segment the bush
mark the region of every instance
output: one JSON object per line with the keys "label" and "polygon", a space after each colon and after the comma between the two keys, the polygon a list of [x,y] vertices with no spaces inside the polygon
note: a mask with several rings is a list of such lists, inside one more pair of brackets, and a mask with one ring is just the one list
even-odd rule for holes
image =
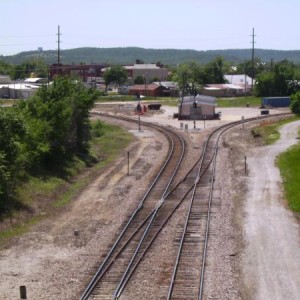
{"label": "bush", "polygon": [[292,112],[296,114],[300,114],[300,91],[298,91],[298,92],[292,95],[291,98],[292,102],[291,100],[291,108]]}
{"label": "bush", "polygon": [[99,120],[95,120],[97,121],[92,122],[92,137],[97,138],[101,137],[102,135],[103,137],[104,132],[103,127],[103,123]]}

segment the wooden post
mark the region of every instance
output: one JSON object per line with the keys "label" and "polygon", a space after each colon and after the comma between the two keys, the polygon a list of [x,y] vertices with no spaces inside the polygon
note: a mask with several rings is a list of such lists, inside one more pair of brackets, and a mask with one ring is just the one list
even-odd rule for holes
{"label": "wooden post", "polygon": [[129,152],[127,152],[127,163],[128,161],[127,172],[128,170],[127,174],[129,177]]}
{"label": "wooden post", "polygon": [[138,115],[138,131],[141,131],[140,120],[140,112]]}
{"label": "wooden post", "polygon": [[26,290],[26,286],[20,286],[20,299],[27,299]]}
{"label": "wooden post", "polygon": [[247,175],[247,158],[245,155],[244,159],[245,163],[245,175]]}

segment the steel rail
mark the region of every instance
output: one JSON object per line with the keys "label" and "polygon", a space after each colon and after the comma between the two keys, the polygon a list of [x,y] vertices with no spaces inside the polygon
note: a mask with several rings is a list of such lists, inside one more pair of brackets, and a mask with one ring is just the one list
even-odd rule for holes
{"label": "steel rail", "polygon": [[180,137],[182,144],[183,150],[181,153],[180,159],[178,161],[175,169],[167,185],[164,190],[164,191],[160,200],[157,204],[154,211],[149,223],[148,224],[141,239],[140,240],[130,262],[127,267],[119,284],[117,288],[114,293],[114,299],[117,299],[120,295],[124,289],[132,273],[130,270],[132,268],[134,261],[136,258],[147,235],[160,208],[166,199],[166,196],[169,188],[180,166],[184,156],[185,152],[185,146],[182,138],[180,135]]}
{"label": "steel rail", "polygon": [[[214,182],[216,167],[216,160],[218,149],[216,146],[215,150],[213,164],[213,171],[209,195],[209,205],[207,214],[207,218],[204,243],[204,248],[202,256],[202,263],[200,279],[199,295],[198,300],[202,300],[204,287],[204,275],[206,262],[207,252],[209,233],[210,222],[211,216],[211,209],[213,197],[213,192]],[[218,139],[217,144],[219,140],[220,139]]]}
{"label": "steel rail", "polygon": [[138,259],[134,267],[135,268],[132,268],[125,279],[123,284],[118,292],[118,293],[114,299],[118,299],[118,298],[121,294],[132,275],[146,253],[152,245],[155,240],[161,231],[167,223],[174,213],[179,207],[183,202],[192,189],[192,187],[188,189],[184,195],[179,201],[173,209],[172,209],[167,217],[158,229],[154,236],[151,239],[146,247],[143,251],[141,255]]}
{"label": "steel rail", "polygon": [[[215,175],[216,161],[217,152],[219,140],[222,134],[233,127],[241,124],[273,117],[284,116],[291,115],[283,113],[285,114],[280,114],[268,116],[250,118],[229,123],[219,127],[215,130],[209,135],[205,144],[202,154],[197,162],[190,170],[187,174],[178,185],[182,183],[199,162],[200,164],[198,175],[195,181],[194,187],[188,214],[185,224],[184,229],[180,243],[178,253],[176,259],[175,264],[172,275],[168,292],[167,299],[170,300],[172,295],[173,289],[181,255],[184,241],[184,237],[186,234],[188,221],[191,213],[191,208],[194,201],[195,189],[197,183],[203,175],[213,160],[213,171],[211,183],[210,188],[208,206],[207,219],[205,233],[204,245],[202,257],[202,265],[201,270],[199,291],[199,295],[198,299],[202,300],[203,295],[204,279],[204,274],[206,262],[207,251],[209,230],[211,214],[211,209],[213,193],[213,188]],[[203,161],[204,156],[208,145],[208,142],[214,134],[215,134],[222,129],[222,130],[218,135],[214,152],[214,154],[205,168],[201,174],[200,171]]]}
{"label": "steel rail", "polygon": [[[113,250],[119,242],[121,236],[126,230],[129,225],[132,221],[137,212],[141,209],[143,205],[142,201],[143,201],[147,198],[145,194],[143,199],[138,206],[134,213],[130,219],[111,250],[93,278],[93,279],[89,285],[81,299],[87,299],[86,291],[91,288],[94,288],[96,284],[96,279],[99,274],[97,275],[98,271],[101,272],[101,269],[110,255],[112,254]],[[194,167],[193,166],[187,174],[184,179],[183,179],[178,183],[171,190],[167,192],[172,180],[169,181],[168,187],[163,194],[163,198],[167,198],[185,179]],[[162,132],[160,128],[153,124],[145,122],[140,122],[145,126],[150,126]],[[152,184],[148,190],[149,193],[151,189],[155,184],[166,165],[166,163],[161,170],[161,171]],[[244,119],[246,120],[230,123],[235,125],[250,121],[250,119]],[[267,117],[279,116],[277,115],[273,115],[271,116],[267,116],[255,118],[251,118],[251,120],[256,119],[254,120],[260,119],[269,118]],[[126,121],[133,122],[138,122],[130,118],[120,118]],[[147,219],[152,215],[152,219],[154,219],[156,213],[153,210],[149,215]],[[105,117],[112,117],[111,115],[103,114],[99,114]],[[153,242],[154,238],[153,238],[150,244],[147,248],[148,249]],[[203,151],[201,156],[203,159],[203,153],[206,151]],[[222,127],[228,126],[228,124],[221,126]],[[200,176],[201,177],[205,171],[205,169]],[[160,203],[157,209],[162,205]],[[122,289],[124,288],[124,285],[121,285]],[[206,150],[207,144],[206,142],[205,148]],[[209,166],[210,162],[206,168],[210,167]],[[200,158],[197,163],[202,159]],[[178,207],[181,202],[176,206]],[[132,272],[131,272],[129,277],[131,276]],[[168,221],[166,220],[164,224]],[[134,233],[132,236],[136,234]],[[130,240],[131,238],[127,239]],[[168,218],[169,219],[170,215]]]}
{"label": "steel rail", "polygon": [[215,130],[208,136],[208,137],[205,143],[203,152],[197,164],[199,164],[199,165],[197,173],[197,177],[195,179],[193,186],[193,192],[191,196],[189,208],[185,222],[184,227],[184,229],[181,237],[178,251],[175,263],[168,292],[167,299],[167,300],[171,299],[175,282],[175,277],[176,277],[182,252],[184,241],[186,235],[191,214],[195,198],[196,189],[200,179],[209,166],[212,160],[210,160],[210,161],[202,173],[201,174],[201,169],[203,165],[205,153],[207,149],[209,141],[213,135],[214,134],[219,130],[219,128]]}
{"label": "steel rail", "polygon": [[[190,201],[189,209],[184,226],[184,229],[181,238],[176,259],[171,279],[168,292],[167,299],[170,300],[172,296],[173,290],[182,252],[184,242],[187,231],[189,221],[193,205],[197,186],[201,178],[204,174],[210,165],[215,159],[217,152],[217,145],[221,134],[230,128],[234,126],[242,124],[243,121],[237,121],[219,127],[209,134],[203,148],[203,152],[198,161],[193,167],[190,171],[198,164],[199,164],[196,178],[193,187],[193,192]],[[214,153],[206,166],[202,172],[201,171],[204,161],[204,157],[208,147],[209,142],[216,133],[221,132],[217,138],[217,141],[214,148]],[[210,219],[210,211],[212,198],[212,194],[213,180],[211,180],[211,188],[209,196],[209,211],[208,215],[207,228],[205,236],[204,247],[205,250],[204,257],[206,257],[206,252],[208,236],[208,232]],[[203,287],[203,277],[201,273],[200,281],[199,295],[203,293],[200,291]],[[202,254],[202,261],[205,265],[205,260]],[[200,271],[204,273],[204,269]]]}
{"label": "steel rail", "polygon": [[[96,286],[102,273],[102,276],[107,270],[105,266],[110,258],[111,258],[117,246],[123,237],[128,228],[137,214],[141,209],[145,201],[153,188],[161,176],[162,173],[165,169],[171,158],[174,151],[174,140],[170,137],[170,133],[175,134],[175,133],[168,129],[163,130],[157,126],[150,124],[143,124],[144,126],[153,127],[168,136],[169,141],[171,141],[171,149],[167,158],[165,162],[157,175],[137,207],[131,216],[129,220],[120,234],[112,247],[102,263],[95,274],[82,295],[80,299],[85,300],[89,297],[91,293]],[[165,196],[180,165],[182,161],[184,155],[185,149],[185,143],[182,137],[176,134],[176,136],[180,139],[182,147],[182,152],[179,160],[176,166],[176,170],[173,175],[170,179],[165,190],[164,191],[163,196]],[[125,121],[136,122],[136,121],[131,119],[125,118]],[[126,241],[126,246],[130,239],[134,236],[136,232]],[[113,116],[107,115],[100,114],[103,116],[107,117],[111,117]],[[120,251],[119,252],[114,258],[119,255]],[[146,218],[153,214],[153,212]],[[123,245],[122,249],[125,247]]]}

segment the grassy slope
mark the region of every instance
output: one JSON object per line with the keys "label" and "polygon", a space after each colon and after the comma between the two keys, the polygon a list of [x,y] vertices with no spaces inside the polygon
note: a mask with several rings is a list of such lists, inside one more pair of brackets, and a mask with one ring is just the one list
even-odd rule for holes
{"label": "grassy slope", "polygon": [[236,98],[218,98],[217,101],[218,107],[247,107],[245,106],[253,107],[257,107],[261,106],[261,98],[255,97],[238,97]]}
{"label": "grassy slope", "polygon": [[[294,211],[300,213],[300,163],[299,165],[300,157],[300,142],[298,144],[292,147],[285,152],[280,154],[277,159],[277,164],[280,170],[281,175],[283,179],[283,183],[285,194],[289,204],[289,207]],[[300,131],[299,134],[300,137]]]}
{"label": "grassy slope", "polygon": [[[290,208],[295,212],[300,213],[300,163],[299,165],[300,157],[300,144],[297,144],[286,151],[280,154],[277,159],[277,166],[279,167],[281,175],[283,179],[283,184],[286,198],[288,202]],[[252,129],[252,134],[263,139],[264,143],[268,145],[273,143],[280,138],[279,127],[289,122],[295,121],[300,119],[300,116],[282,120],[276,123],[271,124],[265,123],[258,127]],[[300,137],[300,131],[299,134]]]}
{"label": "grassy slope", "polygon": [[[245,106],[254,107],[260,107],[261,105],[261,98],[255,97],[238,97],[236,98],[217,98],[217,106],[220,107],[247,107]],[[173,106],[177,106],[179,97],[159,97],[155,98],[151,97],[146,97],[140,100],[143,102],[144,101],[158,102],[162,104],[163,105]],[[97,102],[121,101],[131,101],[135,102],[137,101],[135,96],[121,95],[116,95],[110,94],[112,95],[104,96],[100,97]]]}
{"label": "grassy slope", "polygon": [[[103,135],[99,138],[94,138],[91,145],[91,151],[92,155],[98,158],[98,162],[92,166],[86,166],[85,162],[77,158],[68,165],[64,171],[68,175],[60,176],[49,176],[42,178],[32,177],[18,189],[18,201],[27,208],[36,207],[38,202],[42,213],[34,214],[22,221],[22,224],[17,223],[8,230],[0,232],[0,242],[2,242],[7,238],[15,236],[24,232],[29,229],[31,225],[36,223],[42,218],[53,213],[61,207],[71,202],[81,191],[94,177],[99,171],[117,158],[126,147],[133,139],[132,135],[118,127],[106,124],[103,125]],[[12,216],[14,220],[22,218],[22,212],[15,211]]]}

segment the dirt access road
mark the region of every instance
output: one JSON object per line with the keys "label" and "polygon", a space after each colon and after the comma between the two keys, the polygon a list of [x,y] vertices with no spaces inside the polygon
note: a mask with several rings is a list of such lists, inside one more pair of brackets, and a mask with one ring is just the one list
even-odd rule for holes
{"label": "dirt access road", "polygon": [[293,300],[300,299],[300,251],[299,226],[283,200],[283,195],[280,174],[278,169],[274,163],[277,155],[299,141],[296,139],[300,124],[300,120],[286,125],[280,130],[281,136],[280,140],[273,145],[264,147],[255,147],[248,155],[248,163],[250,170],[250,175],[248,185],[245,208],[246,216],[245,220],[246,246],[244,257],[245,264],[244,265],[245,283],[249,290],[249,294],[253,295],[252,299],[260,300],[271,299],[286,299]]}

